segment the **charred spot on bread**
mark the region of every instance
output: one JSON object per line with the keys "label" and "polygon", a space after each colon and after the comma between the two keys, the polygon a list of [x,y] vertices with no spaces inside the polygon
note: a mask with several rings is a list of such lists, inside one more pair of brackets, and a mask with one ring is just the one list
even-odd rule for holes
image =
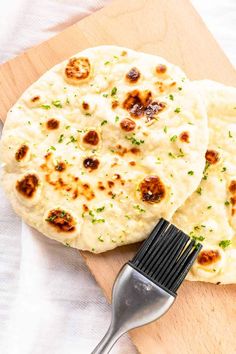
{"label": "charred spot on bread", "polygon": [[89,110],[90,107],[88,103],[84,101],[83,100],[82,105],[83,109],[85,110]]}
{"label": "charred spot on bread", "polygon": [[181,141],[185,143],[189,143],[190,142],[189,137],[190,139],[189,134],[187,131],[185,131],[181,133],[179,137]]}
{"label": "charred spot on bread", "polygon": [[220,260],[221,257],[219,251],[217,250],[204,250],[200,252],[197,259],[198,263],[204,266],[207,266],[215,263]]}
{"label": "charred spot on bread", "polygon": [[153,101],[147,106],[144,112],[147,118],[147,121],[149,121],[153,119],[155,115],[156,115],[162,111],[166,106],[167,105],[163,102]]}
{"label": "charred spot on bread", "polygon": [[55,165],[55,170],[59,172],[63,172],[66,168],[66,163],[64,162],[58,162],[56,166]]}
{"label": "charred spot on bread", "polygon": [[119,102],[117,100],[113,100],[111,105],[112,107],[112,109],[114,109],[118,107],[119,106]]}
{"label": "charred spot on bread", "polygon": [[35,96],[31,98],[31,102],[35,103],[36,102],[40,100],[40,96]]}
{"label": "charred spot on bread", "polygon": [[236,194],[236,180],[232,180],[230,183],[229,187],[229,191],[234,194],[235,192]]}
{"label": "charred spot on bread", "polygon": [[83,140],[84,143],[95,146],[99,143],[99,137],[98,133],[94,130],[91,130],[89,131],[84,135]]}
{"label": "charred spot on bread", "polygon": [[123,108],[127,110],[130,114],[131,116],[135,118],[139,118],[143,116],[145,110],[150,103],[151,103],[152,95],[151,91],[147,90],[142,91],[138,90],[134,90],[132,91],[127,93],[126,99],[124,100],[123,104]]}
{"label": "charred spot on bread", "polygon": [[130,83],[135,83],[139,80],[140,76],[140,74],[139,70],[135,67],[133,67],[133,69],[132,67],[126,75],[126,80]]}
{"label": "charred spot on bread", "polygon": [[156,67],[156,73],[158,74],[162,74],[166,73],[167,69],[167,66],[164,64],[158,64]]}
{"label": "charred spot on bread", "polygon": [[57,119],[53,118],[49,119],[46,123],[46,125],[47,129],[52,130],[58,129],[60,124],[60,123]]}
{"label": "charred spot on bread", "polygon": [[46,221],[57,229],[57,231],[62,232],[71,232],[75,230],[75,224],[76,224],[71,214],[61,209],[52,209],[48,214]]}
{"label": "charred spot on bread", "polygon": [[206,159],[209,164],[216,164],[219,160],[219,153],[217,151],[213,150],[207,150],[205,156]]}
{"label": "charred spot on bread", "polygon": [[152,203],[157,203],[161,202],[164,198],[166,194],[165,186],[161,180],[158,176],[149,176],[145,178],[144,178],[142,182],[140,183],[139,187],[141,195],[142,201]]}
{"label": "charred spot on bread", "polygon": [[134,121],[129,118],[125,118],[120,122],[120,126],[124,131],[129,132],[134,130],[136,126],[136,123]]}
{"label": "charred spot on bread", "polygon": [[65,77],[67,82],[71,84],[77,84],[86,79],[89,77],[91,70],[91,66],[88,58],[84,57],[77,57],[79,58],[74,57],[69,60],[66,66],[65,71]]}
{"label": "charred spot on bread", "polygon": [[26,155],[29,149],[29,148],[26,144],[22,144],[16,152],[15,154],[15,158],[17,161],[21,161]]}
{"label": "charred spot on bread", "polygon": [[25,197],[28,198],[32,198],[34,195],[36,191],[39,184],[39,179],[36,174],[35,174],[31,173],[33,174],[28,174],[23,177],[22,179],[17,181],[16,186],[17,191]]}
{"label": "charred spot on bread", "polygon": [[83,166],[87,169],[89,169],[91,171],[97,169],[99,165],[99,160],[91,157],[87,157],[89,158],[85,158],[83,162]]}

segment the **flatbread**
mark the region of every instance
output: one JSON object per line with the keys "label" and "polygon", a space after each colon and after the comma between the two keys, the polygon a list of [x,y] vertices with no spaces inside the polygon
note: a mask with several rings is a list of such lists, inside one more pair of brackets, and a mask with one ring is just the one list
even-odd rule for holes
{"label": "flatbread", "polygon": [[4,163],[2,179],[2,184],[15,210],[24,220],[47,236],[73,247],[94,252],[102,252],[124,244],[140,241],[146,238],[161,216],[169,220],[175,211],[196,188],[200,181],[205,162],[204,158],[208,137],[206,111],[195,89],[191,85],[182,71],[162,58],[119,47],[109,46],[102,46],[85,50],[51,69],[29,88],[24,93],[8,114],[3,133],[1,145],[1,158]]}
{"label": "flatbread", "polygon": [[218,83],[206,80],[194,83],[205,99],[207,108],[209,123],[209,144],[206,156],[206,166],[202,181],[197,189],[181,208],[176,213],[173,218],[173,223],[196,239],[202,242],[204,246],[188,277],[189,280],[195,280],[226,284],[232,283],[236,283],[236,152],[236,88],[228,87]]}

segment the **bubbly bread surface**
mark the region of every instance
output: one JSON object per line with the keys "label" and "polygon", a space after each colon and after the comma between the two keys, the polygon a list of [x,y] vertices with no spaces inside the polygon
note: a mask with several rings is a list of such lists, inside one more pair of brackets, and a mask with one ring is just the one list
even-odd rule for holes
{"label": "bubbly bread surface", "polygon": [[230,87],[211,81],[206,80],[196,82],[195,85],[201,94],[206,103],[209,123],[209,145],[206,154],[206,164],[201,183],[193,194],[175,214],[173,218],[173,223],[198,241],[200,241],[204,246],[189,274],[188,279],[195,280],[226,284],[231,283],[236,283],[236,152],[236,88]]}
{"label": "bubbly bread surface", "polygon": [[205,163],[205,157],[208,141],[207,119],[205,109],[196,89],[188,80],[182,71],[162,58],[115,46],[103,46],[88,49],[55,66],[24,92],[21,97],[8,113],[1,142],[1,159],[3,163],[2,184],[16,212],[29,224],[51,238],[73,247],[97,253],[111,249],[121,245],[140,241],[146,237],[161,217],[169,219],[197,187],[200,182]]}

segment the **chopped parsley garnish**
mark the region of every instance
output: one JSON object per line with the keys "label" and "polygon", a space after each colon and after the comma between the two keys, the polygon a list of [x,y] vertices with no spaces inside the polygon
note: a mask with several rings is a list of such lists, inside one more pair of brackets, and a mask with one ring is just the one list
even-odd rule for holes
{"label": "chopped parsley garnish", "polygon": [[184,157],[184,153],[181,148],[180,150],[179,148],[179,155],[178,153],[177,157]]}
{"label": "chopped parsley garnish", "polygon": [[58,140],[58,143],[62,143],[64,139],[64,135],[62,134],[61,134]]}
{"label": "chopped parsley garnish", "polygon": [[202,188],[200,187],[196,190],[196,194],[197,192],[200,196],[202,193]]}
{"label": "chopped parsley garnish", "polygon": [[210,204],[207,208],[207,209],[211,209],[212,207]]}
{"label": "chopped parsley garnish", "polygon": [[26,122],[30,125],[31,125],[31,121]]}
{"label": "chopped parsley garnish", "polygon": [[232,240],[223,240],[219,242],[219,246],[223,249],[227,248],[229,245],[230,247],[231,241]]}
{"label": "chopped parsley garnish", "polygon": [[177,157],[171,152],[169,152],[168,155],[169,156],[174,159]]}
{"label": "chopped parsley garnish", "polygon": [[197,236],[193,235],[195,236],[191,236],[194,241],[204,241],[205,239],[205,237],[203,236]]}
{"label": "chopped parsley garnish", "polygon": [[101,127],[102,126],[108,123],[108,121],[107,120],[103,120],[101,123]]}
{"label": "chopped parsley garnish", "polygon": [[40,107],[43,109],[47,110],[51,109],[51,106],[46,104],[42,104]]}
{"label": "chopped parsley garnish", "polygon": [[182,108],[178,107],[173,111],[176,113],[180,113],[181,109]]}
{"label": "chopped parsley garnish", "polygon": [[146,210],[141,208],[139,205],[134,205],[133,208],[137,210],[141,213],[146,212]]}
{"label": "chopped parsley garnish", "polygon": [[117,87],[113,87],[111,91],[111,96],[115,96],[117,92]]}
{"label": "chopped parsley garnish", "polygon": [[70,104],[70,102],[68,98],[66,100],[67,105],[68,104]]}
{"label": "chopped parsley garnish", "polygon": [[53,215],[51,216],[47,218],[46,217],[46,221],[53,222],[55,220],[56,216],[57,215]]}
{"label": "chopped parsley garnish", "polygon": [[71,141],[67,142],[66,146],[67,145],[71,143],[77,142],[77,139],[73,137],[75,136],[70,136],[70,140]]}
{"label": "chopped parsley garnish", "polygon": [[230,204],[230,203],[227,199],[224,204],[227,206],[231,205]]}
{"label": "chopped parsley garnish", "polygon": [[85,116],[91,116],[91,113],[85,113]]}
{"label": "chopped parsley garnish", "polygon": [[171,142],[175,142],[177,138],[177,135],[173,135],[170,139]]}
{"label": "chopped parsley garnish", "polygon": [[102,236],[99,236],[98,239],[100,242],[104,242],[104,240]]}
{"label": "chopped parsley garnish", "polygon": [[104,211],[105,207],[104,205],[103,207],[97,208],[96,211],[98,213]]}
{"label": "chopped parsley garnish", "polygon": [[233,136],[231,132],[232,131],[228,131],[228,134],[229,138],[233,138]]}
{"label": "chopped parsley garnish", "polygon": [[194,171],[188,171],[188,175],[192,175],[190,176],[194,175]]}
{"label": "chopped parsley garnish", "polygon": [[66,242],[65,245],[67,247],[71,247],[69,243]]}
{"label": "chopped parsley garnish", "polygon": [[54,100],[53,102],[52,100],[52,105],[53,105],[58,108],[62,108],[62,105],[60,100]]}
{"label": "chopped parsley garnish", "polygon": [[224,172],[228,169],[225,167],[223,167],[221,171],[222,172]]}
{"label": "chopped parsley garnish", "polygon": [[161,158],[159,157],[155,158],[157,159],[156,164],[161,164]]}
{"label": "chopped parsley garnish", "polygon": [[108,94],[103,94],[102,96],[106,98],[108,97]]}
{"label": "chopped parsley garnish", "polygon": [[57,149],[53,146],[50,146],[49,150],[50,149],[54,151]]}
{"label": "chopped parsley garnish", "polygon": [[178,87],[178,90],[181,91],[182,89],[182,87]]}
{"label": "chopped parsley garnish", "polygon": [[167,129],[168,129],[166,125],[163,129],[164,132],[167,133]]}
{"label": "chopped parsley garnish", "polygon": [[119,116],[116,116],[115,119],[116,124],[119,120]]}
{"label": "chopped parsley garnish", "polygon": [[125,217],[129,220],[132,218],[128,215],[125,215]]}
{"label": "chopped parsley garnish", "polygon": [[70,127],[70,125],[67,125],[65,128],[67,131]]}
{"label": "chopped parsley garnish", "polygon": [[171,93],[169,96],[169,99],[173,101],[174,99],[174,97]]}
{"label": "chopped parsley garnish", "polygon": [[105,223],[105,219],[92,219],[92,223],[94,224],[101,223]]}
{"label": "chopped parsley garnish", "polygon": [[132,141],[130,142],[134,145],[140,145],[144,143],[144,140],[139,140],[134,137],[135,134],[133,132],[133,136],[125,136],[126,139],[130,141]]}
{"label": "chopped parsley garnish", "polygon": [[110,64],[110,61],[106,61],[105,63],[104,61],[104,65],[106,65]]}

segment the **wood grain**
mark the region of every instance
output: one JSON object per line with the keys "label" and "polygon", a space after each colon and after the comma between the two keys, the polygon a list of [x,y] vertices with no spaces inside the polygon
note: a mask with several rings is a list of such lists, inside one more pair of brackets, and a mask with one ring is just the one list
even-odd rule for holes
{"label": "wood grain", "polygon": [[[114,44],[126,46],[138,50],[163,56],[172,62],[181,66],[191,79],[200,79],[207,78],[217,80],[226,84],[236,85],[236,73],[201,20],[187,0],[115,0],[111,5],[74,25],[57,36],[4,64],[0,68],[0,118],[4,121],[7,111],[25,89],[43,73],[55,64],[69,56],[87,47],[103,44]],[[236,353],[236,287],[185,282],[179,293],[177,302],[167,315],[157,322],[131,332],[131,336],[139,351],[146,354],[206,354],[231,354]],[[136,246],[129,246],[99,255],[94,255],[84,252],[82,254],[88,266],[109,299],[114,279],[120,268],[134,253]]]}

